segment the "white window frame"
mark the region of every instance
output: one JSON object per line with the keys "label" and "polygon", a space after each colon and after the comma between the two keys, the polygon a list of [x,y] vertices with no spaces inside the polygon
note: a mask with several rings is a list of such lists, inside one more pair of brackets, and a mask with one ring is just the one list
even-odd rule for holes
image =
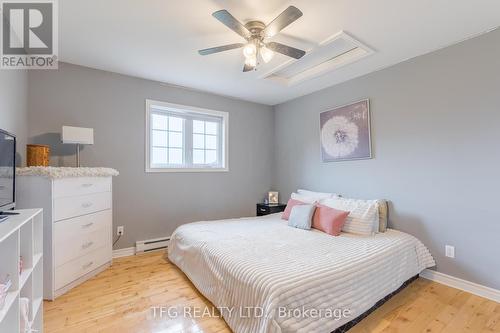
{"label": "white window frame", "polygon": [[[225,172],[229,171],[228,162],[228,148],[229,118],[228,112],[219,111],[183,105],[147,99],[146,98],[145,115],[145,172],[150,173],[173,172]],[[156,109],[164,109],[168,111],[177,113],[198,114],[202,116],[214,116],[222,118],[222,123],[220,136],[221,144],[221,157],[222,167],[209,167],[205,166],[195,167],[186,167],[182,166],[176,167],[152,167],[150,159],[151,149],[151,115],[153,106]],[[185,145],[183,149],[188,149]]]}

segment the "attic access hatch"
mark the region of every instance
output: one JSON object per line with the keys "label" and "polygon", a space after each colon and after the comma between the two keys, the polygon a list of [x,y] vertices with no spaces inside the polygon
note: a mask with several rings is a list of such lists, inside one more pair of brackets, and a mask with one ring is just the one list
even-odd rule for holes
{"label": "attic access hatch", "polygon": [[272,80],[290,86],[303,82],[352,63],[373,54],[375,51],[370,48],[346,33],[341,31],[322,42],[316,47],[308,51],[302,59],[298,60],[292,59],[281,64],[266,72],[258,78]]}

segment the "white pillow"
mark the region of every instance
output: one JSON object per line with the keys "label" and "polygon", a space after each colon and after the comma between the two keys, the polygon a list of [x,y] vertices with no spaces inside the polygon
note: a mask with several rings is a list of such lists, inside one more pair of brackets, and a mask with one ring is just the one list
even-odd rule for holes
{"label": "white pillow", "polygon": [[320,200],[329,198],[338,197],[339,195],[333,193],[317,192],[302,189],[298,189],[297,192],[298,194],[303,195],[310,197],[317,198],[315,199]]}
{"label": "white pillow", "polygon": [[375,201],[371,201],[340,198],[333,198],[329,199],[320,200],[320,203],[326,206],[337,209],[350,212],[341,231],[357,234],[368,236],[378,232],[379,228],[379,216],[378,203]]}
{"label": "white pillow", "polygon": [[301,194],[296,193],[292,193],[291,195],[291,199],[297,200],[308,204],[313,204],[319,201],[317,198]]}

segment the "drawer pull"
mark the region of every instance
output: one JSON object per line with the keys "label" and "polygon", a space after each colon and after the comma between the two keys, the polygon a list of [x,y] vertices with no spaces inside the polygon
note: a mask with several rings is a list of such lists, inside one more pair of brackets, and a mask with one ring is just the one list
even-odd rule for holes
{"label": "drawer pull", "polygon": [[84,208],[88,208],[92,206],[92,202],[85,202],[87,203],[83,203],[82,206]]}
{"label": "drawer pull", "polygon": [[93,186],[93,184],[91,183],[84,183],[86,184],[82,184],[82,188],[83,187],[87,188]]}
{"label": "drawer pull", "polygon": [[89,242],[88,242],[82,245],[82,248],[83,250],[88,248],[94,244],[95,243],[91,241]]}
{"label": "drawer pull", "polygon": [[86,269],[92,266],[93,265],[93,261],[90,262],[82,266],[82,269]]}
{"label": "drawer pull", "polygon": [[82,225],[82,228],[87,228],[91,227],[94,223],[92,222],[84,225]]}

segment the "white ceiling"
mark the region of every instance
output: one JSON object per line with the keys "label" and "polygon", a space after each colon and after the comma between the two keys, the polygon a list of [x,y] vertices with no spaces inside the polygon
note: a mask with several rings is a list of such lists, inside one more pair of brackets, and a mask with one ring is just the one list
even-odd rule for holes
{"label": "white ceiling", "polygon": [[[485,32],[500,25],[500,1],[496,0],[300,0],[293,1],[273,0],[59,0],[60,26],[60,60],[75,64],[168,83],[270,105],[277,104],[441,48]],[[198,49],[244,41],[210,15],[218,9],[226,9],[242,22],[257,19],[267,24],[284,9],[293,4],[305,14],[273,39],[307,50],[313,48],[329,37],[343,30],[375,50],[374,54],[357,62],[291,87],[259,78],[265,69],[247,73],[242,73],[243,57],[240,49],[203,57],[197,54]],[[289,59],[278,54],[268,66],[275,66]]]}

